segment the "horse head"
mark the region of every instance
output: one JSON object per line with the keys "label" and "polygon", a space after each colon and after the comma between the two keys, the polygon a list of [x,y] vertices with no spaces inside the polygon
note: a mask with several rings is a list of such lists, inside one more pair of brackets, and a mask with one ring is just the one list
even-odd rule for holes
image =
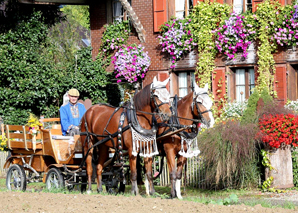
{"label": "horse head", "polygon": [[195,86],[195,93],[194,91],[195,98],[194,105],[196,106],[198,115],[200,118],[203,124],[208,128],[213,127],[214,123],[214,118],[211,111],[211,106],[212,108],[213,103],[211,99],[208,94],[208,83],[207,85],[206,83],[204,88],[199,88],[196,83]]}
{"label": "horse head", "polygon": [[171,112],[169,103],[170,99],[170,94],[166,88],[167,83],[168,83],[170,78],[167,79],[163,81],[158,81],[155,76],[151,85],[151,98],[152,98],[155,110],[158,114],[160,114],[162,121],[168,121],[171,115]]}

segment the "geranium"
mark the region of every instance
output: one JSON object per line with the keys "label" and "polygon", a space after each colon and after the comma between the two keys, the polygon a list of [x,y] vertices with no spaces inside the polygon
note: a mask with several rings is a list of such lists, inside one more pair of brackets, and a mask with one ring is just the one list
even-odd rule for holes
{"label": "geranium", "polygon": [[287,45],[289,46],[294,45],[294,46],[298,45],[298,5],[288,5],[280,12],[278,21],[275,26],[274,30],[276,30],[272,38],[271,36],[271,40],[276,40],[277,43],[281,46]]}
{"label": "geranium", "polygon": [[[127,46],[123,45],[116,53],[112,58],[112,62],[114,65],[116,76],[116,78],[120,78],[122,75],[128,82],[132,83],[137,81],[138,77],[143,78],[145,77],[145,73],[146,73],[151,63],[151,60],[147,52],[144,52],[144,47],[141,45],[135,46],[137,45]],[[117,83],[121,82],[121,79],[117,79]]]}
{"label": "geranium", "polygon": [[292,114],[282,115],[284,114],[273,115],[269,114],[271,115],[264,115],[259,121],[259,125],[262,137],[262,141],[272,147],[277,148],[278,148],[284,145],[292,145],[296,147],[298,146],[297,142],[298,138],[297,132],[298,128],[298,117]]}
{"label": "geranium", "polygon": [[166,52],[170,54],[171,58],[171,64],[172,62],[171,69],[175,68],[175,63],[183,54],[184,53],[189,52],[194,49],[197,45],[193,40],[191,31],[188,28],[188,26],[191,21],[191,19],[173,19],[161,27],[162,35],[159,35],[158,38],[160,42],[160,45],[162,45],[162,52]]}
{"label": "geranium", "polygon": [[35,135],[37,135],[39,132],[40,127],[42,127],[42,123],[40,123],[38,119],[34,114],[30,113],[28,121],[26,125],[26,126],[30,126],[29,127],[30,134]]}
{"label": "geranium", "polygon": [[248,19],[243,15],[239,15],[235,13],[232,13],[229,19],[225,21],[224,25],[211,32],[215,34],[215,43],[218,50],[228,56],[229,59],[232,59],[236,57],[236,53],[242,51],[242,57],[246,58],[248,54],[247,50],[249,46],[252,42],[255,36],[256,32],[253,27],[253,25],[249,23]]}

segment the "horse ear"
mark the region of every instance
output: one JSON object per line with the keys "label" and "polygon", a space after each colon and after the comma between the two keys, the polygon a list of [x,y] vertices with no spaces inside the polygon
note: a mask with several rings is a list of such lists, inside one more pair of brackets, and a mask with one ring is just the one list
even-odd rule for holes
{"label": "horse ear", "polygon": [[166,86],[170,79],[170,77],[168,78],[162,82],[163,86]]}
{"label": "horse ear", "polygon": [[157,83],[157,80],[156,75],[153,79],[152,85],[151,88],[155,87]]}
{"label": "horse ear", "polygon": [[206,83],[204,89],[206,91],[208,91],[208,83]]}
{"label": "horse ear", "polygon": [[200,89],[196,83],[194,83],[195,87],[194,85],[195,92],[194,90],[195,94],[198,94],[200,91]]}

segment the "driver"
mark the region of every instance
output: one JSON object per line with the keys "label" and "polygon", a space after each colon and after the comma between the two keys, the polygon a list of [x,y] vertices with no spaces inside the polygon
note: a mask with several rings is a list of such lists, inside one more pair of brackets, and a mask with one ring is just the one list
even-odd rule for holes
{"label": "driver", "polygon": [[71,136],[75,135],[80,134],[79,129],[79,127],[80,121],[83,115],[86,111],[85,106],[81,103],[78,102],[79,95],[80,95],[78,90],[74,88],[73,88],[68,91],[69,102],[65,104],[60,107],[60,116],[62,133],[65,137],[65,135]]}

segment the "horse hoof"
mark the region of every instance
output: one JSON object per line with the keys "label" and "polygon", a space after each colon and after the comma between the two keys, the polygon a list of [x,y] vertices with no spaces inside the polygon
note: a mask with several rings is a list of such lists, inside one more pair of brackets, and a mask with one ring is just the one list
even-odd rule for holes
{"label": "horse hoof", "polygon": [[179,196],[176,197],[180,200],[183,200],[183,198],[181,195]]}
{"label": "horse hoof", "polygon": [[87,190],[86,192],[87,194],[91,194],[92,191],[91,190]]}

